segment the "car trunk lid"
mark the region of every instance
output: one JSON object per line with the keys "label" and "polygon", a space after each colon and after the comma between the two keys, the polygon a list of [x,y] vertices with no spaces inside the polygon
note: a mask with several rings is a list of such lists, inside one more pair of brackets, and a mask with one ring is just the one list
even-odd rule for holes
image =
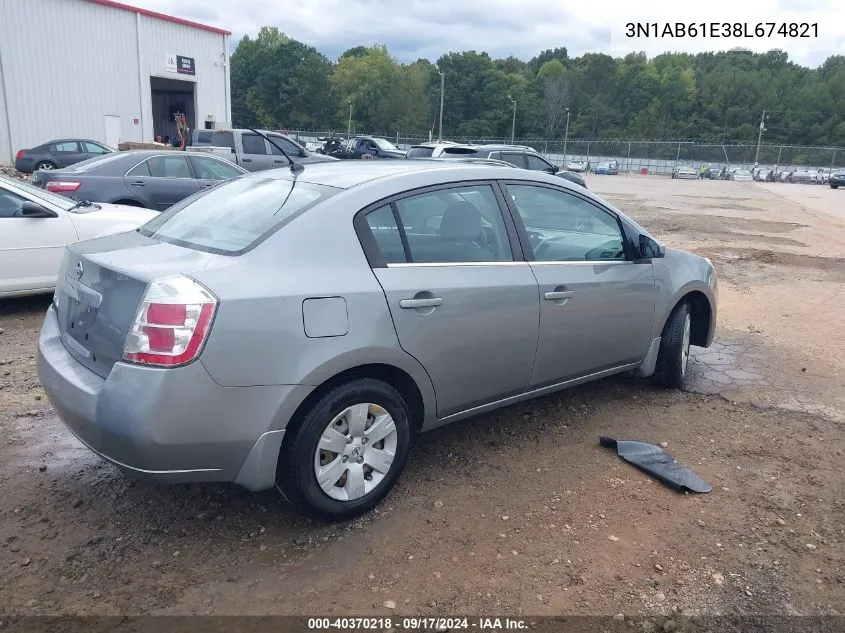
{"label": "car trunk lid", "polygon": [[157,278],[178,274],[187,274],[215,265],[230,263],[233,259],[181,247],[144,236],[135,231],[78,243],[68,246],[59,274],[54,301],[62,340],[69,353],[86,367],[103,377],[107,377],[115,362],[121,359],[124,343],[149,282]]}

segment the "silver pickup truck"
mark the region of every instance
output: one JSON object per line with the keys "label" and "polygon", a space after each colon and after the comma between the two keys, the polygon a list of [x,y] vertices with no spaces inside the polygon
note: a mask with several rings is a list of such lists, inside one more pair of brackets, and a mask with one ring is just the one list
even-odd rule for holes
{"label": "silver pickup truck", "polygon": [[[259,171],[284,167],[289,164],[280,150],[255,133],[245,129],[232,129],[230,130],[214,130],[210,137],[206,134],[194,137],[192,145],[188,147],[188,151],[209,151],[236,164],[249,171]],[[316,154],[306,149],[287,136],[276,132],[261,131],[272,139],[293,161],[304,164],[337,160],[332,157]]]}

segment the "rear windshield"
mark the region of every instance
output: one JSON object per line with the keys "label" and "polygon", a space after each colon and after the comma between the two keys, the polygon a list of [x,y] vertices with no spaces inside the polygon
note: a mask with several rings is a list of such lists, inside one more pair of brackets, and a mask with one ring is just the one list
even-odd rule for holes
{"label": "rear windshield", "polygon": [[224,183],[208,191],[185,199],[138,229],[144,235],[189,248],[226,255],[237,255],[255,246],[277,229],[319,202],[326,200],[340,190],[335,188],[316,184],[270,178],[243,178]]}
{"label": "rear windshield", "polygon": [[429,147],[413,147],[408,150],[406,157],[408,158],[412,158],[431,157],[435,148]]}
{"label": "rear windshield", "polygon": [[449,147],[443,149],[443,154],[456,155],[476,155],[480,152],[474,148],[458,147]]}
{"label": "rear windshield", "polygon": [[107,164],[125,159],[127,156],[127,152],[114,152],[106,154],[102,154],[71,165],[63,169],[72,172],[83,173],[95,169]]}

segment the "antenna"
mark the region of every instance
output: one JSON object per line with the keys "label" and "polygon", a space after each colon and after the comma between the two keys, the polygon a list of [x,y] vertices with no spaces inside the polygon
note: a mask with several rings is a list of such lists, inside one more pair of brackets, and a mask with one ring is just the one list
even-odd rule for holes
{"label": "antenna", "polygon": [[281,147],[265,134],[252,128],[247,127],[250,131],[262,137],[282,153],[281,154],[289,161],[289,168],[294,177],[300,172],[305,170],[303,165],[292,160],[282,147]]}

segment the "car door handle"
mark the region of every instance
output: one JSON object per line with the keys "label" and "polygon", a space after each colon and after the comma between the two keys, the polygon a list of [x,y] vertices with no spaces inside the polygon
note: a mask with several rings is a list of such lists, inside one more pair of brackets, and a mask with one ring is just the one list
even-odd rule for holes
{"label": "car door handle", "polygon": [[430,307],[436,307],[441,305],[443,301],[442,298],[436,297],[430,298],[404,299],[399,301],[400,308],[407,309],[414,309]]}
{"label": "car door handle", "polygon": [[274,163],[284,163],[288,162],[285,160],[278,159],[274,160]]}
{"label": "car door handle", "polygon": [[145,185],[145,183],[141,181],[137,181],[129,183],[133,186],[140,187],[146,186]]}
{"label": "car door handle", "polygon": [[217,183],[207,183],[202,185],[203,188],[210,188],[216,186]]}
{"label": "car door handle", "polygon": [[544,297],[546,300],[555,301],[566,299],[568,299],[574,296],[574,291],[552,291],[544,293]]}
{"label": "car door handle", "polygon": [[252,162],[252,159],[248,158],[242,158],[242,162]]}

